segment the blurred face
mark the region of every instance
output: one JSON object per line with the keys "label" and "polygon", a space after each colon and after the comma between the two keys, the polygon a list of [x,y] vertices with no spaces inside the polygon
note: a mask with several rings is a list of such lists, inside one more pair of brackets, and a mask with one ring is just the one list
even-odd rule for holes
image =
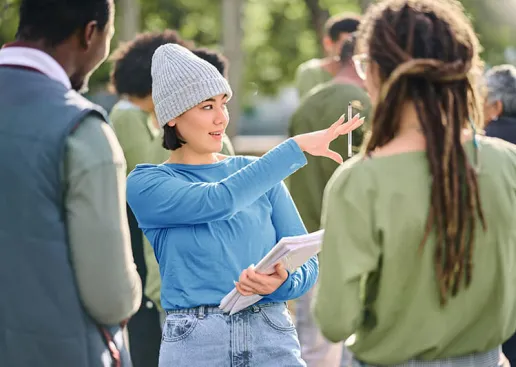
{"label": "blurred face", "polygon": [[155,107],[152,98],[152,94],[149,95],[143,98],[137,97],[133,97],[129,96],[129,101],[130,101],[135,104],[139,107],[144,111],[151,114],[155,113]]}
{"label": "blurred face", "polygon": [[203,155],[220,152],[222,149],[222,138],[229,121],[229,117],[227,107],[227,97],[224,93],[223,95],[218,95],[203,102],[192,108],[167,124],[170,126],[175,126],[180,137],[188,143],[179,149],[185,149],[192,150],[195,154]]}
{"label": "blurred face", "polygon": [[502,114],[503,108],[502,102],[500,101],[489,102],[487,98],[486,98],[484,102],[484,124],[487,125],[492,121],[498,119],[498,117]]}
{"label": "blurred face", "polygon": [[73,89],[84,93],[87,89],[90,75],[105,61],[110,51],[110,43],[114,33],[114,6],[111,1],[111,10],[110,18],[103,30],[98,29],[95,21],[89,22],[86,26],[84,30],[80,54],[77,59],[77,65],[75,73],[70,78]]}
{"label": "blurred face", "polygon": [[353,56],[353,62],[357,73],[360,78],[364,81],[364,85],[372,103],[375,104],[377,103],[378,96],[381,83],[380,80],[380,76],[378,67],[375,63],[371,61],[368,55],[364,53]]}

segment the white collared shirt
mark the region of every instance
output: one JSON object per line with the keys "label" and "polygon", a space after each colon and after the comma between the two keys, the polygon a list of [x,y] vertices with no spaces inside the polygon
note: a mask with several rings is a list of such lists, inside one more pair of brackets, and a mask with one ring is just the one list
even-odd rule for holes
{"label": "white collared shirt", "polygon": [[63,84],[67,89],[71,89],[71,83],[69,78],[62,66],[52,57],[43,51],[32,48],[13,46],[11,47],[7,47],[0,50],[0,65],[14,65],[32,68],[37,70],[51,78]]}

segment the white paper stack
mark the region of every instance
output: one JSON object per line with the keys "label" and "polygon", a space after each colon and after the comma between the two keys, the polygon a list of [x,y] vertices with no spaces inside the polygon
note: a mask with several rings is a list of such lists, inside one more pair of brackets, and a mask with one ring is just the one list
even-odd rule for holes
{"label": "white paper stack", "polygon": [[[291,273],[308,261],[313,256],[320,252],[323,238],[324,230],[320,230],[306,235],[287,237],[282,238],[260,262],[255,267],[256,271],[263,274],[271,274],[275,272],[274,268],[276,264],[282,262],[286,269]],[[223,298],[219,306],[224,312],[228,312],[232,315],[254,304],[264,297],[258,295],[246,296],[241,295],[235,288]]]}

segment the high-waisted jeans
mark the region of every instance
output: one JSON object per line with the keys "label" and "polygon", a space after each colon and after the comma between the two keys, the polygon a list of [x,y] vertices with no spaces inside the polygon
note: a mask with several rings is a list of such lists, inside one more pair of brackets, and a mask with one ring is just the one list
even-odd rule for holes
{"label": "high-waisted jeans", "polygon": [[284,303],[271,303],[260,305],[254,305],[231,316],[216,307],[201,307],[190,309],[168,311],[164,325],[160,352],[159,367],[291,367],[306,366],[300,355],[300,348],[297,333],[289,312]]}

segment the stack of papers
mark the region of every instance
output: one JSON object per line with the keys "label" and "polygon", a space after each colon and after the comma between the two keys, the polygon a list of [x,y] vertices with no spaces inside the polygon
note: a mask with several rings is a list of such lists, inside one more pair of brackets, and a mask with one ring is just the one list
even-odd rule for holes
{"label": "stack of papers", "polygon": [[[275,272],[274,267],[281,262],[287,270],[291,273],[308,261],[313,256],[320,252],[321,249],[324,230],[320,230],[306,235],[287,237],[282,238],[260,262],[255,267],[255,271],[264,274],[271,274]],[[218,307],[231,315],[236,313],[254,304],[264,297],[257,295],[243,296],[234,288],[231,292],[224,297]]]}

